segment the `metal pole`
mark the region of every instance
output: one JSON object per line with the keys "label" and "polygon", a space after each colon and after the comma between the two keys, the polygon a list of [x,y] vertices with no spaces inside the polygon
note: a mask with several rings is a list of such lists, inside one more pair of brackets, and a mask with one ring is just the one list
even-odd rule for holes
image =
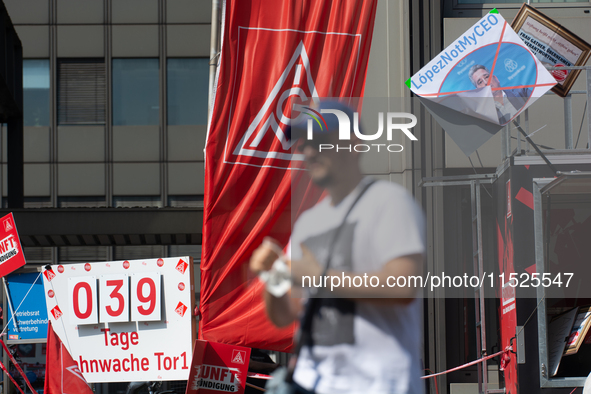
{"label": "metal pole", "polygon": [[573,144],[572,121],[572,97],[569,93],[564,99],[564,113],[565,135],[565,149],[573,149]]}
{"label": "metal pole", "polygon": [[552,171],[556,174],[558,171],[538,147],[525,132],[521,126],[516,122],[514,121],[515,126],[517,127],[518,131],[522,133],[528,142],[529,143],[533,146],[536,151],[549,167]]}
{"label": "metal pole", "polygon": [[587,107],[588,127],[588,149],[591,149],[591,74],[589,69],[586,70],[587,78]]}
{"label": "metal pole", "polygon": [[20,329],[18,325],[18,322],[15,315],[16,311],[13,306],[12,303],[10,296],[9,298],[9,293],[5,277],[2,277],[4,292],[8,301],[8,305],[10,309],[10,313],[11,317],[6,324],[7,326],[11,320],[12,320],[17,332],[20,332]]}
{"label": "metal pole", "polygon": [[[530,135],[529,134],[529,109],[526,109],[524,112],[524,119],[526,134]],[[526,141],[526,154],[529,153],[530,149],[530,146],[528,141]]]}
{"label": "metal pole", "polygon": [[[477,223],[478,261],[478,272],[479,278],[483,273],[483,253],[482,230],[481,198],[481,188],[480,181],[476,180],[475,182]],[[480,305],[480,334],[481,338],[480,345],[480,357],[487,356],[486,326],[485,311],[485,300],[483,292],[483,289],[479,289],[479,300],[477,300]],[[483,393],[486,394],[488,390],[488,367],[487,362],[485,359],[482,364],[483,376]]]}
{"label": "metal pole", "polygon": [[210,52],[209,75],[209,82],[208,105],[208,120],[211,112],[215,78],[217,67],[217,61],[216,57],[218,53],[219,10],[219,0],[212,0],[211,34],[210,43]]}
{"label": "metal pole", "polygon": [[[9,385],[8,380],[9,382],[9,377],[7,373],[3,371],[2,393],[4,394],[8,394],[9,392]],[[8,304],[6,291],[2,291],[2,299],[3,309],[5,312],[8,308]],[[8,355],[3,352],[2,357],[2,361],[4,365],[8,365]]]}
{"label": "metal pole", "polygon": [[512,153],[512,148],[511,133],[511,129],[510,124],[507,124],[506,127],[506,157],[510,157]]}
{"label": "metal pole", "polygon": [[[518,131],[517,136],[517,155],[520,156],[521,154],[522,146],[521,141],[521,137]],[[521,123],[521,116],[520,114],[517,118],[518,123],[522,124]]]}
{"label": "metal pole", "polygon": [[501,132],[501,145],[502,157],[502,161],[503,161],[507,158],[506,151],[506,127],[503,127],[502,131]]}
{"label": "metal pole", "polygon": [[3,133],[7,132],[7,126],[6,128],[3,124],[0,128],[1,132],[0,133],[0,170],[2,170],[0,173],[0,207],[3,207],[3,182],[4,184],[3,176],[3,172],[2,168],[4,161],[2,145]]}

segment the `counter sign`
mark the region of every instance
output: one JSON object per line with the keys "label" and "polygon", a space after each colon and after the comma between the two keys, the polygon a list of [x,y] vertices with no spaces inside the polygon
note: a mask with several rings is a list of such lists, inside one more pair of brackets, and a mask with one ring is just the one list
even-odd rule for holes
{"label": "counter sign", "polygon": [[1,226],[0,227],[0,278],[19,268],[25,265],[25,260],[12,213],[11,213],[0,219]]}
{"label": "counter sign", "polygon": [[[173,380],[184,380],[188,379],[192,354],[192,345],[195,338],[195,321],[189,311],[195,307],[192,263],[191,257],[89,263],[47,267],[44,271],[45,296],[50,319],[54,329],[76,362],[87,382],[111,382]],[[180,281],[187,284],[187,290],[182,291],[178,285]]]}

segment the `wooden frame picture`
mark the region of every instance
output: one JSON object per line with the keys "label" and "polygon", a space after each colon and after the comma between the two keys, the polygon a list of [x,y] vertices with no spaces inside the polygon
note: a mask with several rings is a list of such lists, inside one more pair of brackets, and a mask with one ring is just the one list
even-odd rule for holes
{"label": "wooden frame picture", "polygon": [[[511,26],[528,47],[544,65],[555,66],[584,66],[591,54],[591,46],[569,30],[527,4],[523,4]],[[549,70],[558,83],[551,90],[563,98],[567,95],[579,74],[581,70]]]}

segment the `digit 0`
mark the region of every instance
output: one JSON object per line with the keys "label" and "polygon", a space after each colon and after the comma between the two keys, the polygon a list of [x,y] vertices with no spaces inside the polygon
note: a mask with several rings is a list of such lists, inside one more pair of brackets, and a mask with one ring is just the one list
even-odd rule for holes
{"label": "digit 0", "polygon": [[[83,320],[89,318],[92,312],[93,307],[92,300],[92,290],[89,284],[85,282],[79,282],[74,286],[73,293],[73,302],[74,312],[76,317]],[[86,293],[86,306],[84,314],[81,312],[80,307],[79,297],[80,289],[84,289]]]}

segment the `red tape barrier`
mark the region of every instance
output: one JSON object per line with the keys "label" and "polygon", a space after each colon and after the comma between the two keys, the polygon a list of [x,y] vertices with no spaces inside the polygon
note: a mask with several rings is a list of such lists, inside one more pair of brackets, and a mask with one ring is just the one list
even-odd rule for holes
{"label": "red tape barrier", "polygon": [[2,339],[0,339],[0,342],[5,351],[8,355],[11,361],[14,365],[25,381],[27,385],[33,394],[37,394],[36,390],[34,389],[26,376],[20,366],[16,361],[11,353]]}
{"label": "red tape barrier", "polygon": [[22,390],[13,377],[12,377],[7,369],[4,364],[0,361],[0,368],[3,370],[20,392],[20,393],[24,394],[23,390]]}
{"label": "red tape barrier", "polygon": [[[421,379],[425,379],[434,377],[442,375],[462,369],[482,362],[501,355],[507,354],[508,355],[511,350],[513,350],[511,346],[508,346],[506,349],[493,354],[468,363],[451,369],[449,370],[421,377]],[[257,373],[248,372],[247,377],[252,378],[259,379],[263,379],[267,380],[272,378],[271,376]],[[260,390],[264,392],[265,390],[253,385],[246,383],[247,386]]]}
{"label": "red tape barrier", "polygon": [[513,350],[511,346],[509,346],[504,350],[468,363],[445,371],[421,377],[421,379],[425,379],[442,375],[452,372],[474,365],[503,354],[508,354],[512,350]]}
{"label": "red tape barrier", "polygon": [[272,379],[272,376],[258,373],[248,372],[247,375],[248,378],[260,379],[264,380],[268,380]]}

